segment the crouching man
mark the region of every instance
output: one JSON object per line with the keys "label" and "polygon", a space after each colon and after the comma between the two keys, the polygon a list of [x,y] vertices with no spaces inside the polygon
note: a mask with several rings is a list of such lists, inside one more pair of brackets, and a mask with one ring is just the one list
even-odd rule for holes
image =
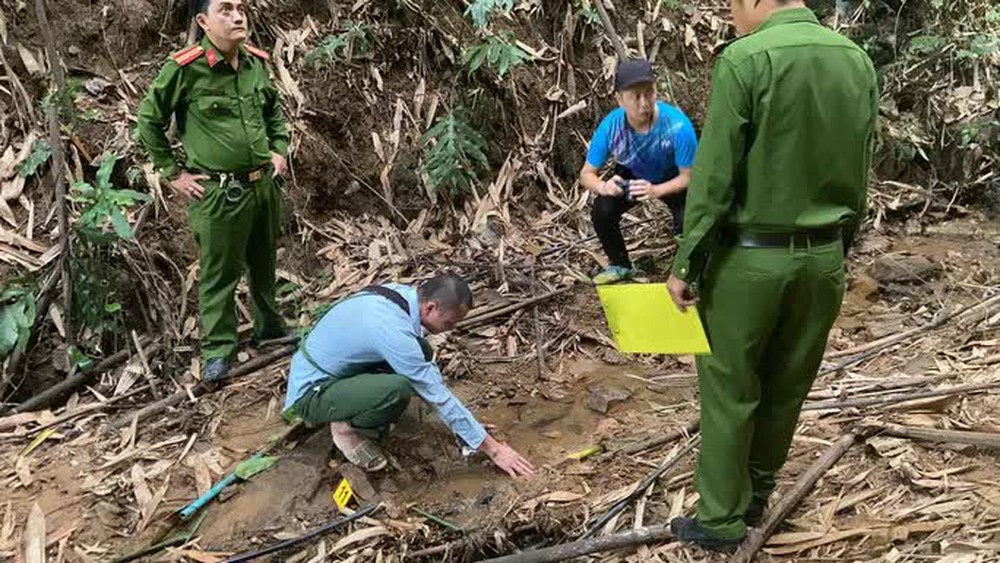
{"label": "crouching man", "polygon": [[514,478],[534,473],[532,465],[511,447],[494,439],[444,383],[441,372],[431,358],[430,347],[422,337],[422,328],[434,334],[450,331],[473,307],[473,291],[463,279],[454,275],[439,275],[417,287],[395,284],[368,287],[334,305],[317,323],[292,359],[285,405],[286,415],[294,415],[311,424],[329,424],[334,443],[350,462],[368,471],[377,471],[387,466],[387,460],[373,440],[383,434],[405,411],[413,392],[425,400],[467,447],[484,453],[501,469]]}

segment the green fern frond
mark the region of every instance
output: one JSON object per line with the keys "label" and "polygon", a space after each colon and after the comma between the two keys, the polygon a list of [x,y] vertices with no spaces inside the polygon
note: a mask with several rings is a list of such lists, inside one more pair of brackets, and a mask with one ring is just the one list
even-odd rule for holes
{"label": "green fern frond", "polygon": [[423,166],[433,190],[447,189],[453,196],[470,192],[470,186],[478,180],[478,172],[488,167],[488,161],[486,155],[487,143],[484,137],[454,111],[437,121],[433,127],[425,133],[421,142],[428,148]]}
{"label": "green fern frond", "polygon": [[472,19],[475,26],[480,29],[484,29],[488,25],[490,16],[497,10],[508,16],[514,7],[514,0],[474,0],[469,6],[466,12]]}
{"label": "green fern frond", "polygon": [[483,43],[466,48],[463,54],[463,61],[468,67],[470,72],[474,72],[484,66],[495,69],[501,78],[510,70],[531,60],[531,56],[515,44],[514,36],[508,33],[498,35],[494,34],[489,35]]}

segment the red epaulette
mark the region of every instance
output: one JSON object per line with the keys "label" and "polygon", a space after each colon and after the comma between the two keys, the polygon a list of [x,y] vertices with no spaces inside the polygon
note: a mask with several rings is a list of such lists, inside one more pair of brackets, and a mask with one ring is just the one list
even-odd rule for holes
{"label": "red epaulette", "polygon": [[244,47],[247,51],[247,52],[260,58],[264,60],[270,60],[270,55],[266,51],[259,49],[247,43],[244,43]]}
{"label": "red epaulette", "polygon": [[171,58],[180,66],[185,66],[196,60],[204,54],[205,50],[199,45],[192,45],[172,55]]}

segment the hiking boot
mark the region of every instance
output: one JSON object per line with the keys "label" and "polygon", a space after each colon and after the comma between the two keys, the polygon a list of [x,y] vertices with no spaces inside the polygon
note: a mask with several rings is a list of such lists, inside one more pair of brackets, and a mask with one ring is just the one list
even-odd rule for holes
{"label": "hiking boot", "polygon": [[759,527],[763,520],[763,516],[767,505],[767,502],[754,497],[749,504],[743,519],[747,526],[754,527]]}
{"label": "hiking boot", "polygon": [[699,520],[693,518],[679,517],[671,521],[671,532],[679,539],[686,542],[693,543],[707,550],[731,553],[735,551],[745,538],[733,539],[720,538],[710,533]]}
{"label": "hiking boot", "polygon": [[225,358],[211,358],[206,361],[204,368],[202,372],[203,380],[206,382],[216,382],[224,380],[228,377],[230,365],[228,360]]}
{"label": "hiking boot", "polygon": [[632,275],[632,269],[621,266],[609,266],[603,271],[592,278],[593,285],[605,285],[617,283],[631,279]]}

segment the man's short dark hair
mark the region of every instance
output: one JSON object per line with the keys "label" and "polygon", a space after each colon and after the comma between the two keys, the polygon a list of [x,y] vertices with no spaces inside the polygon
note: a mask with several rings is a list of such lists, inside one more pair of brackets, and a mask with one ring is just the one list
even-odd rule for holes
{"label": "man's short dark hair", "polygon": [[207,13],[211,4],[211,0],[188,0],[189,12],[190,16],[193,17],[200,13]]}
{"label": "man's short dark hair", "polygon": [[460,276],[453,274],[442,274],[436,276],[420,285],[418,289],[418,297],[421,302],[435,302],[447,309],[463,306],[469,309],[473,309],[473,293],[468,283]]}

